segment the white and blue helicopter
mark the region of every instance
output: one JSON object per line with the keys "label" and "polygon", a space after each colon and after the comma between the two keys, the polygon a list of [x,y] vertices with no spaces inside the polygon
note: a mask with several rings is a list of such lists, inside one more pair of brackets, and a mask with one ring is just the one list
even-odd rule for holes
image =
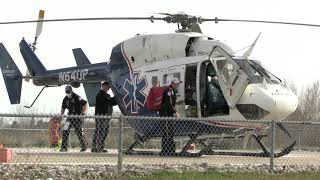
{"label": "white and blue helicopter", "polygon": [[[311,26],[318,26],[320,25],[267,21],[243,20],[222,19],[216,18],[210,19],[182,14],[160,14],[164,17],[122,17],[100,18],[50,19],[43,19],[44,12],[40,12],[39,20],[28,21],[0,22],[0,25],[38,22],[37,34],[34,43],[28,44],[24,38],[20,43],[20,50],[31,76],[23,76],[2,43],[0,45],[0,61],[1,69],[11,104],[20,104],[22,79],[32,79],[34,85],[47,87],[67,84],[78,87],[83,84],[90,106],[94,106],[95,96],[99,89],[101,81],[108,81],[111,85],[122,114],[126,116],[137,116],[133,119],[127,119],[129,124],[137,132],[136,141],[129,148],[129,153],[135,153],[134,148],[141,142],[154,138],[158,138],[163,135],[160,119],[152,120],[137,117],[146,116],[158,116],[153,112],[147,109],[146,102],[147,96],[151,87],[160,81],[160,86],[167,86],[172,78],[177,78],[184,82],[178,87],[177,108],[181,116],[191,120],[177,121],[175,127],[175,137],[189,137],[189,140],[178,155],[191,155],[186,151],[191,143],[198,143],[202,144],[203,149],[193,155],[218,154],[256,156],[270,156],[269,152],[261,140],[265,136],[260,133],[270,127],[259,123],[244,123],[239,120],[254,119],[258,121],[265,119],[274,120],[282,131],[291,138],[291,136],[281,123],[288,116],[295,111],[298,105],[298,100],[295,94],[283,86],[279,78],[264,68],[258,60],[249,58],[258,38],[254,42],[248,50],[241,56],[236,56],[230,47],[224,43],[202,33],[199,24],[206,22],[235,21],[244,22],[272,23]],[[47,70],[43,65],[34,52],[34,46],[41,31],[43,22],[64,21],[92,21],[96,20],[139,20],[164,21],[178,24],[178,29],[175,33],[163,34],[137,35],[114,46],[109,61],[100,63],[92,64],[81,49],[73,49],[73,51],[77,66],[52,70]],[[210,136],[222,136],[230,138],[246,137],[253,136],[261,148],[262,152],[217,152],[212,149],[214,144],[206,142]],[[295,141],[274,156],[278,157],[286,154],[293,150]],[[235,121],[219,121],[219,119],[229,119]],[[198,120],[194,118],[200,118],[205,120]]]}

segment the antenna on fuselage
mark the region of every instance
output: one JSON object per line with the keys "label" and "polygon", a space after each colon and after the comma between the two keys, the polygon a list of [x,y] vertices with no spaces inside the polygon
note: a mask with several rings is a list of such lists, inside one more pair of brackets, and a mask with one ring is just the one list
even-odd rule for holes
{"label": "antenna on fuselage", "polygon": [[261,32],[260,32],[255,40],[250,47],[243,55],[244,58],[247,59],[248,59],[248,58],[251,54],[253,50],[253,49],[255,46],[261,34]]}

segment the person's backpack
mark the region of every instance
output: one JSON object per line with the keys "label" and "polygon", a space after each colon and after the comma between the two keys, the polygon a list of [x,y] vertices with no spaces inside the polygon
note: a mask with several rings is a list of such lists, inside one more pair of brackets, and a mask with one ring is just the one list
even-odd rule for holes
{"label": "person's backpack", "polygon": [[163,99],[164,89],[163,87],[152,87],[149,92],[147,99],[147,107],[149,110],[160,111],[162,110]]}

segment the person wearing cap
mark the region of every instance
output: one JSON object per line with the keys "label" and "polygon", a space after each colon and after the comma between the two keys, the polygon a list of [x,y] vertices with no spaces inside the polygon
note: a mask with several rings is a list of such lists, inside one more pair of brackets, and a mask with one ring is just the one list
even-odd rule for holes
{"label": "person wearing cap", "polygon": [[[61,110],[61,115],[65,114],[65,109],[68,109],[68,115],[84,115],[87,111],[88,107],[87,102],[81,97],[75,93],[73,92],[72,87],[68,85],[67,87],[66,85],[65,91],[66,95],[63,100]],[[84,136],[83,126],[83,122],[82,119],[78,118],[67,118],[63,128],[63,132],[62,143],[60,151],[63,152],[67,151],[69,137],[70,131],[71,128],[74,127],[76,135],[77,135],[80,142],[81,148],[80,152],[86,151],[87,147],[86,140]]]}
{"label": "person wearing cap", "polygon": [[[96,115],[111,116],[113,111],[113,106],[117,105],[115,98],[110,96],[107,92],[108,92],[110,88],[110,84],[107,82],[103,82],[101,86],[101,90],[97,93],[96,97],[95,114]],[[108,133],[109,127],[110,118],[97,118],[95,119],[96,127],[93,137],[92,146],[91,152],[97,153],[104,152],[108,152],[104,148],[106,138]]]}
{"label": "person wearing cap", "polygon": [[[165,117],[175,117],[179,118],[180,116],[175,107],[177,98],[176,93],[177,95],[177,89],[182,81],[181,82],[178,78],[175,78],[171,79],[170,84],[169,86],[165,88],[164,92],[163,101],[163,107],[161,113],[160,111],[160,116]],[[176,149],[174,139],[174,137],[175,121],[172,120],[162,121],[162,127],[161,125],[162,131],[162,139],[161,143],[162,149],[160,153],[160,155],[165,156],[170,156],[175,155],[175,151]]]}

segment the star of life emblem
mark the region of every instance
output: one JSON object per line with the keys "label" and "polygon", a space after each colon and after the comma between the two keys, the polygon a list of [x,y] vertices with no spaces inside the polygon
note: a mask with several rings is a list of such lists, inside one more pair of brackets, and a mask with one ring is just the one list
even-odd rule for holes
{"label": "star of life emblem", "polygon": [[126,93],[124,97],[123,96],[123,101],[127,109],[129,109],[132,114],[136,114],[139,112],[140,108],[144,106],[146,99],[147,95],[143,93],[144,89],[148,86],[146,76],[141,77],[143,78],[138,77],[141,75],[138,73],[133,73],[131,77],[127,78],[124,83],[123,87]]}

